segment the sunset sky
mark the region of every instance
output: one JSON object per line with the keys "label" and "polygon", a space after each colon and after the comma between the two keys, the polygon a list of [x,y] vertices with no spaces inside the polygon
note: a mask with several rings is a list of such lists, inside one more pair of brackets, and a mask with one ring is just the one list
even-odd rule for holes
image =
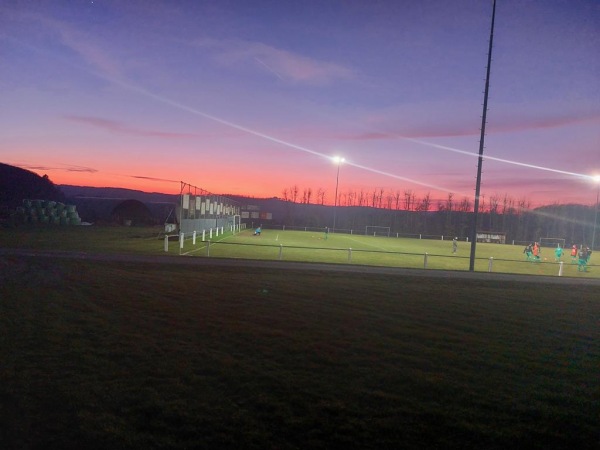
{"label": "sunset sky", "polygon": [[[7,1],[0,2],[0,161],[48,175],[57,184],[120,187],[177,194],[181,180],[215,193],[280,198],[285,188],[325,190],[327,202],[333,202],[337,167],[330,158],[338,155],[347,159],[340,169],[339,192],[384,190],[390,192],[412,190],[418,197],[428,192],[436,202],[452,193],[457,200],[474,196],[492,0],[202,1],[103,0],[85,1]],[[600,173],[600,0],[498,0],[497,4],[482,193],[530,200],[532,207],[548,203],[595,203],[597,188],[590,177]]]}

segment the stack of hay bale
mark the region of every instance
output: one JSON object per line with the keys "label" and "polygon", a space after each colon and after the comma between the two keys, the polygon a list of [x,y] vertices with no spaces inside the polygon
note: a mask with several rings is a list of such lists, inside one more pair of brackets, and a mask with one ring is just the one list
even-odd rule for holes
{"label": "stack of hay bale", "polygon": [[81,225],[81,219],[79,216],[75,205],[66,205],[60,202],[44,200],[35,200],[23,199],[23,206],[17,208],[15,212],[15,218],[18,223],[46,224],[63,225]]}

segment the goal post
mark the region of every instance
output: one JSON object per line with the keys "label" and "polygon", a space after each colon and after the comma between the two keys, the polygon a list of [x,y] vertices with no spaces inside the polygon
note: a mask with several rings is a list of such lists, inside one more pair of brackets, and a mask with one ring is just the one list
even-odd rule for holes
{"label": "goal post", "polygon": [[375,236],[385,236],[389,237],[390,235],[391,228],[390,227],[378,226],[366,226],[365,231],[365,235],[368,236],[370,235]]}
{"label": "goal post", "polygon": [[543,247],[550,247],[555,248],[558,246],[562,247],[560,248],[565,248],[565,239],[561,238],[549,237],[540,237],[539,242],[540,246]]}

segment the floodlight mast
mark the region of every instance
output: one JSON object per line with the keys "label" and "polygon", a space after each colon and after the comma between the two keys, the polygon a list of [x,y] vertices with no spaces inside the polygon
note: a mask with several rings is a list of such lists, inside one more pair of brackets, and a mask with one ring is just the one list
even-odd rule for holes
{"label": "floodlight mast", "polygon": [[481,177],[483,157],[485,132],[489,86],[493,41],[494,24],[495,20],[496,0],[493,0],[493,6],[488,55],[485,87],[483,109],[481,130],[479,152],[475,195],[473,220],[471,234],[471,245],[469,271],[474,271],[477,237],[477,227],[479,207],[479,202],[481,183]]}
{"label": "floodlight mast", "polygon": [[333,223],[332,231],[335,233],[336,219],[337,204],[338,192],[339,179],[340,165],[346,160],[342,157],[337,156],[333,158],[333,160],[337,165],[336,185],[335,192],[334,204]]}
{"label": "floodlight mast", "polygon": [[597,186],[597,193],[595,207],[594,221],[592,237],[591,250],[594,251],[595,249],[595,239],[597,222],[599,202],[600,200],[600,175],[594,175],[593,179]]}

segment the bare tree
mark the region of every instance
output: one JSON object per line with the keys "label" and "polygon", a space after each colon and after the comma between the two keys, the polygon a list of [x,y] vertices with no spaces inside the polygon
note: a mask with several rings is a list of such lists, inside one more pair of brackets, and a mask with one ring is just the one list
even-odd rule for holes
{"label": "bare tree", "polygon": [[387,193],[385,197],[385,208],[391,210],[392,208],[394,197],[393,193],[391,191]]}
{"label": "bare tree", "polygon": [[459,207],[459,211],[464,212],[468,212],[472,210],[472,207],[470,199],[468,197],[464,196],[461,201]]}
{"label": "bare tree", "polygon": [[400,210],[400,204],[401,194],[399,190],[397,190],[394,195],[394,204],[395,210]]}
{"label": "bare tree", "polygon": [[454,204],[453,200],[454,194],[452,193],[448,193],[446,201],[446,210],[450,212],[453,211]]}
{"label": "bare tree", "polygon": [[338,205],[341,205],[339,206],[346,204],[347,206],[347,195],[346,193],[342,193],[340,192],[338,200]]}
{"label": "bare tree", "polygon": [[312,193],[312,189],[310,188],[309,187],[306,191],[306,203],[309,204],[311,203]]}
{"label": "bare tree", "polygon": [[298,199],[299,191],[299,189],[297,185],[295,185],[290,188],[290,193],[291,201],[294,203],[296,203]]}
{"label": "bare tree", "polygon": [[422,211],[425,212],[430,210],[431,204],[431,199],[429,191],[427,194],[425,194],[418,206],[418,211]]}
{"label": "bare tree", "polygon": [[287,202],[290,201],[288,190],[286,187],[282,192],[282,196],[283,200]]}
{"label": "bare tree", "polygon": [[408,189],[407,189],[405,190],[404,191],[404,210],[409,211],[412,209],[413,205],[410,200],[414,201],[414,194],[412,190]]}
{"label": "bare tree", "polygon": [[379,190],[377,198],[378,203],[378,207],[381,208],[383,207],[383,200],[384,192],[384,188],[379,188]]}
{"label": "bare tree", "polygon": [[347,206],[353,206],[356,197],[356,193],[353,191],[349,191],[347,195]]}
{"label": "bare tree", "polygon": [[317,201],[320,205],[324,205],[324,202],[325,192],[322,188],[318,188],[316,196],[317,196]]}
{"label": "bare tree", "polygon": [[494,214],[498,214],[499,202],[499,196],[496,194],[489,196],[489,209],[490,213]]}
{"label": "bare tree", "polygon": [[373,190],[372,194],[371,195],[371,205],[372,207],[376,207],[377,203],[377,194],[378,196],[377,190]]}
{"label": "bare tree", "polygon": [[361,189],[358,195],[358,206],[362,206],[366,205],[366,197],[365,193],[362,188]]}

